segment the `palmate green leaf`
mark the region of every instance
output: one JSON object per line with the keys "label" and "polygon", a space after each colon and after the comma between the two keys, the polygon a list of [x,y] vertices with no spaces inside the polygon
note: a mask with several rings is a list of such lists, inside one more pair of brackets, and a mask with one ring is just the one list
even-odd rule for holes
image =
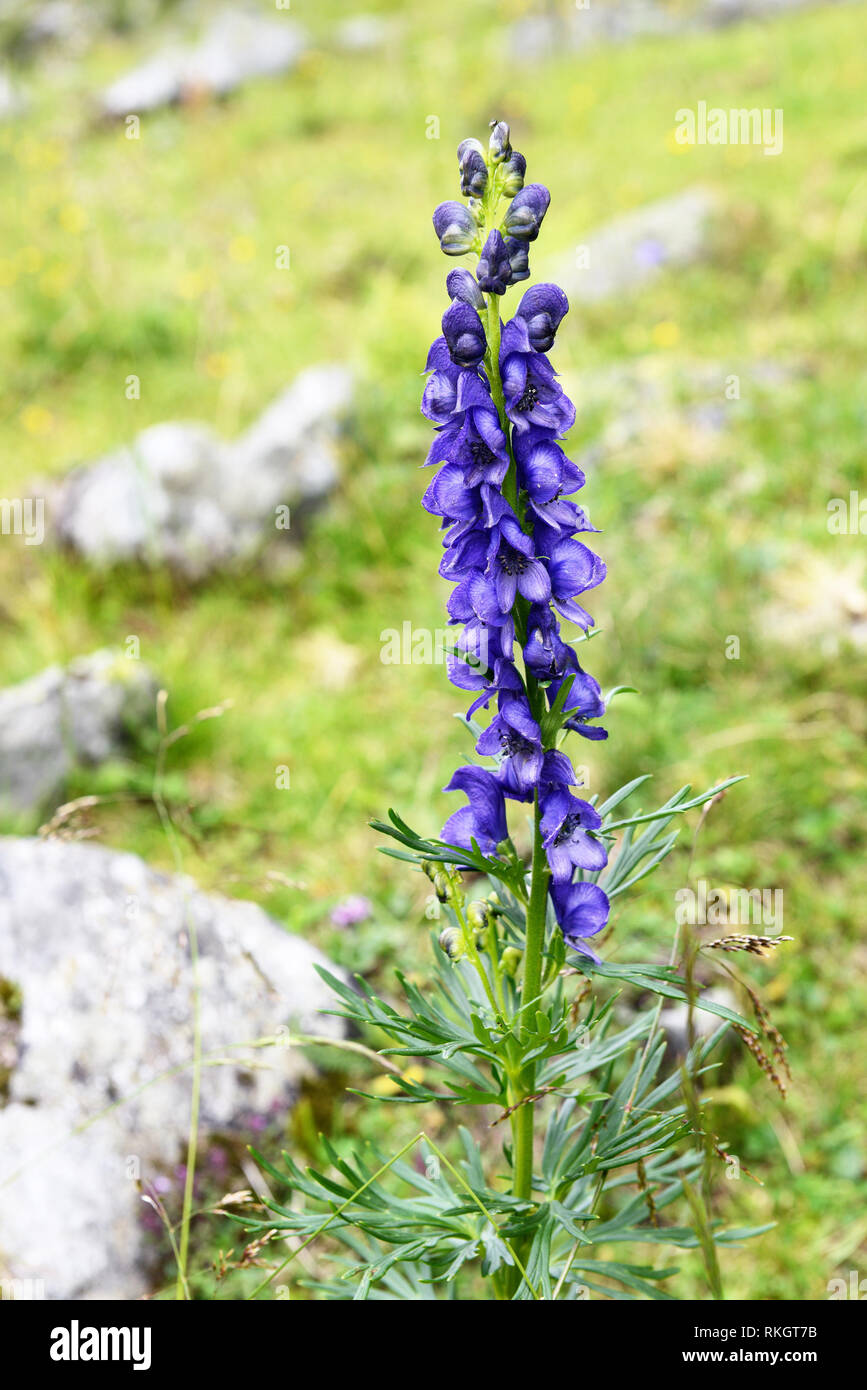
{"label": "palmate green leaf", "polygon": [[[496,1050],[479,1041],[471,1026],[472,1000],[455,995],[447,1001],[451,1008],[454,997],[453,1017],[448,1016],[436,991],[422,993],[398,971],[398,977],[409,1004],[409,1013],[400,1013],[378,997],[364,980],[358,979],[359,992],[332,977],[327,970],[317,966],[322,977],[335,989],[347,1007],[333,1012],[356,1023],[380,1030],[397,1045],[381,1049],[382,1056],[399,1055],[424,1057],[449,1074],[448,1086],[459,1091],[468,1086],[473,1093],[496,1096],[494,1103],[499,1103],[499,1058]],[[423,1096],[419,1088],[414,1099],[448,1100],[448,1095],[430,1091]],[[471,1061],[474,1055],[494,1070],[494,1080]],[[405,1097],[374,1097],[379,1100],[395,1102]],[[454,1086],[453,1076],[458,1078],[458,1087]]]}
{"label": "palmate green leaf", "polygon": [[489,1221],[483,1228],[481,1234],[481,1239],[483,1250],[482,1272],[484,1276],[491,1276],[504,1266],[510,1267],[514,1266],[514,1260],[506,1244]]}
{"label": "palmate green leaf", "polygon": [[547,1205],[541,1210],[530,1247],[525,1259],[526,1281],[522,1281],[514,1296],[515,1301],[530,1301],[533,1297],[533,1289],[538,1289],[543,1299],[548,1300],[552,1299],[553,1289],[551,1278],[551,1249],[556,1227],[556,1219]]}

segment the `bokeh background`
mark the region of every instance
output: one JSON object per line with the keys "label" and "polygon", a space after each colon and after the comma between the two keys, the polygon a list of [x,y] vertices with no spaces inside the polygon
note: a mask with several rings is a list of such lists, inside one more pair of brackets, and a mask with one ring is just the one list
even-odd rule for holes
{"label": "bokeh background", "polygon": [[[393,805],[418,829],[436,832],[449,810],[440,788],[469,750],[441,664],[383,665],[382,630],[443,627],[436,523],[419,508],[429,428],[417,411],[424,357],[445,306],[445,261],[430,228],[432,207],[457,193],[455,145],[502,116],[553,202],[531,262],[536,280],[562,272],[574,299],[554,356],[579,410],[570,445],[589,473],[585,495],[610,573],[592,608],[601,628],[591,667],[603,684],[638,687],[613,706],[608,743],[585,745],[591,788],[605,794],[644,771],[662,800],[679,786],[749,775],[711,814],[696,844],[692,871],[716,886],[783,889],[788,947],[747,969],[789,1044],[793,1081],[785,1104],[748,1056],[735,1053],[708,1101],[716,1130],[764,1185],[720,1180],[719,1212],[735,1224],[778,1223],[758,1244],[722,1255],[729,1297],[814,1299],[867,1257],[864,1042],[865,966],[864,644],[867,640],[864,534],[829,531],[829,502],[863,488],[867,228],[864,5],[596,4],[584,12],[567,3],[292,0],[291,11],[252,5],[253,13],[304,27],[307,46],[283,74],[247,80],[222,98],[201,89],[142,115],[139,139],[99,107],[105,88],[167,45],[192,42],[214,16],[210,5],[117,3],[0,6],[4,116],[0,125],[0,452],[3,496],[28,495],[161,421],[196,419],[234,438],[310,363],[345,363],[357,382],[336,488],[291,535],[291,559],[189,581],[160,566],[97,567],[56,545],[0,545],[0,678],[4,687],[135,634],[166,690],[172,724],[229,699],[232,711],[195,729],[173,748],[166,789],[185,817],[184,866],[206,888],[250,899],[386,989],[395,964],[422,972],[428,947],[425,883],[378,854],[367,820]],[[145,722],[125,756],[74,773],[65,793],[121,796],[93,813],[101,841],[171,869],[172,853],[147,797],[156,735]],[[690,848],[687,843],[619,911],[606,951],[626,960],[666,956]],[[306,1095],[287,1123],[296,1149],[316,1154],[318,1128],[340,1138],[402,1133],[403,1114],[370,1115],[333,1073]],[[774,158],[755,145],[680,146],[674,113],[698,105],[783,109],[784,149]],[[680,195],[638,239],[631,270],[605,262],[628,216]],[[351,928],[331,914],[351,894],[371,904]],[[696,1257],[685,1256],[682,1291],[704,1297]],[[45,813],[5,818],[4,831],[33,833]],[[142,382],[139,400],[124,394],[131,373]],[[290,768],[291,786],[274,786],[277,766]]]}

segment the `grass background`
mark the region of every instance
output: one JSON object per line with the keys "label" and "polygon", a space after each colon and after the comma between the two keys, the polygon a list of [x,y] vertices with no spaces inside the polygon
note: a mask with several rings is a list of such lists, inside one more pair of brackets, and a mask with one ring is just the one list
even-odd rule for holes
{"label": "grass background", "polygon": [[[729,1298],[824,1298],[829,1278],[863,1266],[867,1250],[863,1029],[866,993],[863,661],[831,614],[824,634],[776,631],[779,608],[796,613],[848,571],[857,593],[865,538],[828,534],[827,502],[863,485],[867,127],[862,8],[853,3],[671,41],[650,39],[526,65],[507,48],[506,24],[531,8],[522,3],[365,4],[399,19],[398,32],[380,52],[350,56],[334,46],[337,0],[296,0],[291,13],[315,34],[314,48],[286,79],[253,83],[227,101],[146,115],[138,141],[94,120],[93,94],[156,44],[147,34],[104,38],[80,60],[33,71],[30,115],[0,127],[1,492],[13,497],[167,418],[201,419],[234,436],[309,362],[349,360],[361,382],[338,496],[309,526],[291,576],[252,572],[189,589],[164,574],[94,573],[48,548],[0,545],[0,675],[5,685],[132,634],[167,688],[172,723],[228,698],[233,712],[196,730],[174,749],[167,791],[189,811],[198,842],[185,865],[203,886],[262,901],[279,919],[386,986],[395,963],[424,971],[426,884],[377,854],[366,820],[392,804],[418,828],[436,831],[450,808],[440,789],[468,750],[442,666],[383,666],[382,629],[443,626],[436,525],[419,507],[428,427],[418,414],[419,374],[444,305],[444,262],[429,227],[432,207],[456,193],[454,146],[502,115],[553,203],[532,263],[539,273],[610,217],[699,183],[718,196],[708,257],[639,291],[568,315],[555,354],[579,409],[573,446],[591,445],[611,413],[583,389],[612,363],[671,382],[674,401],[593,469],[585,492],[610,575],[592,609],[602,629],[590,666],[602,683],[638,686],[612,709],[609,742],[582,747],[592,789],[604,793],[647,770],[661,799],[687,780],[700,787],[738,771],[750,775],[713,813],[695,851],[694,873],[717,885],[783,888],[788,948],[749,969],[789,1042],[794,1081],[785,1105],[746,1056],[735,1056],[710,1105],[715,1128],[765,1185],[720,1182],[719,1212],[738,1225],[776,1219],[777,1229],[745,1250],[720,1255]],[[755,147],[677,147],[673,113],[697,103],[784,109],[785,150],[772,160]],[[617,912],[609,954],[654,958],[667,953],[687,855],[681,850]],[[404,1120],[349,1103],[332,1077],[304,1099],[290,1122],[295,1146],[315,1153],[317,1128],[394,1143]],[[102,839],[170,868],[170,851],[150,810],[119,807],[99,815]],[[678,385],[696,365],[717,370],[725,427],[710,435],[675,405]],[[146,735],[134,757],[77,779],[69,793],[147,789],[154,741]],[[348,892],[372,898],[374,918],[349,934],[329,925],[330,906]],[[683,1257],[679,1294],[705,1297],[696,1257]],[[722,388],[729,373],[741,378],[741,403],[730,409]],[[762,385],[758,363],[785,369],[777,386]],[[141,400],[125,399],[125,379],[140,377]],[[290,246],[291,270],[274,267],[279,245]],[[291,790],[274,786],[281,764],[291,768]],[[740,658],[725,658],[730,635],[740,638]],[[426,139],[429,116],[439,117],[440,139]],[[303,886],[274,889],[273,872]]]}

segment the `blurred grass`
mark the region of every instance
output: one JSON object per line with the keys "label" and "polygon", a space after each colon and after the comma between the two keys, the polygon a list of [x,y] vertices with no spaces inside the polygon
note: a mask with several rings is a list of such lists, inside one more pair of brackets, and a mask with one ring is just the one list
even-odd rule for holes
{"label": "blurred grass", "polygon": [[[319,39],[294,75],[250,86],[228,101],[145,116],[138,142],[92,120],[92,94],[154,45],[148,38],[106,40],[79,63],[34,76],[31,115],[0,128],[1,452],[4,495],[57,475],[165,418],[200,418],[233,436],[308,362],[350,360],[363,382],[339,497],[310,524],[295,573],[278,581],[256,573],[187,591],[164,575],[96,574],[45,549],[0,546],[3,684],[132,634],[167,686],[173,723],[227,698],[235,709],[176,746],[169,787],[203,837],[187,866],[204,886],[253,897],[343,959],[370,969],[425,960],[424,886],[376,853],[365,820],[393,804],[418,828],[437,830],[447,810],[439,789],[468,750],[442,666],[383,666],[379,632],[390,627],[440,628],[446,589],[435,576],[439,539],[419,504],[427,428],[418,413],[419,372],[444,305],[444,271],[428,221],[434,204],[456,194],[454,145],[501,114],[554,200],[536,256],[540,268],[611,216],[701,182],[721,199],[710,259],[609,304],[572,308],[556,352],[580,409],[574,444],[591,444],[600,416],[582,400],[582,375],[611,363],[659,361],[664,372],[708,361],[741,378],[742,404],[712,444],[688,426],[650,428],[592,472],[586,494],[610,576],[592,609],[603,629],[590,665],[603,684],[632,683],[642,692],[613,706],[609,743],[580,749],[595,791],[649,770],[660,795],[743,771],[750,777],[715,809],[698,845],[693,871],[713,883],[783,887],[791,945],[749,975],[767,983],[774,1018],[790,1042],[795,1085],[785,1107],[747,1059],[736,1060],[712,1112],[720,1135],[765,1184],[721,1183],[720,1208],[733,1222],[779,1221],[758,1246],[721,1255],[729,1297],[812,1299],[867,1254],[853,1211],[866,1173],[863,1062],[855,1040],[865,1009],[864,678],[853,650],[779,646],[759,620],[776,587],[815,556],[834,569],[863,558],[863,538],[828,535],[826,503],[863,483],[867,131],[862,9],[843,5],[673,41],[650,41],[524,66],[504,47],[504,26],[522,4],[365,5],[397,15],[404,32],[372,55],[339,54],[331,41],[339,4],[297,2],[292,11]],[[698,101],[785,109],[785,153],[770,160],[758,148],[677,147],[673,112]],[[620,911],[609,951],[639,955],[667,950],[684,851]],[[169,853],[155,818],[138,806],[101,817],[104,839],[169,867]],[[148,739],[136,760],[82,776],[71,791],[139,789],[150,783]],[[348,941],[325,923],[330,902],[351,891],[374,898],[377,920]],[[383,1124],[336,1099],[321,1122],[362,1132]],[[754,362],[794,368],[779,388],[752,388]],[[696,1260],[687,1258],[685,1292],[703,1296]],[[307,885],[268,893],[269,870]],[[124,398],[129,373],[141,377],[141,400]],[[290,766],[291,790],[275,788],[276,768]],[[427,116],[439,115],[441,139],[425,139]],[[290,246],[291,271],[274,267],[280,245]],[[740,637],[740,659],[725,659],[727,636]]]}

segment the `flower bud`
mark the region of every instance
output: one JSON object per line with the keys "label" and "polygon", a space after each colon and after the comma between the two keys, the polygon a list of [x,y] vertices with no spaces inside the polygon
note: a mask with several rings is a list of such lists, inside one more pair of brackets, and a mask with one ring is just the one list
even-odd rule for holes
{"label": "flower bud", "polygon": [[448,201],[439,205],[433,215],[433,224],[443,252],[448,255],[461,255],[471,250],[476,240],[477,230],[475,221],[466,207],[461,203],[454,201]]}
{"label": "flower bud", "polygon": [[461,191],[464,196],[482,197],[487,186],[488,174],[483,148],[479,141],[474,139],[464,139],[457,149],[461,182]]}
{"label": "flower bud", "polygon": [[473,368],[478,366],[484,357],[487,346],[485,329],[477,312],[472,306],[456,299],[442,317],[442,328],[452,361],[458,366],[466,368]]}
{"label": "flower bud", "polygon": [[443,929],[438,938],[438,943],[446,955],[452,960],[458,960],[463,954],[463,943],[461,933],[457,928],[450,926]]}
{"label": "flower bud", "polygon": [[499,164],[508,158],[511,153],[510,130],[508,123],[504,121],[492,121],[490,125],[491,133],[489,139],[489,155],[491,163],[495,165]]}
{"label": "flower bud", "polygon": [[508,947],[502,952],[501,959],[501,964],[504,971],[510,978],[515,978],[522,960],[523,954],[517,947]]}
{"label": "flower bud", "polygon": [[508,237],[505,241],[506,249],[510,259],[511,275],[511,280],[513,284],[529,278],[530,273],[529,264],[529,246],[527,242],[519,240],[513,237]]}
{"label": "flower bud", "polygon": [[569,308],[567,297],[557,285],[544,283],[533,287],[524,294],[516,311],[516,317],[524,320],[531,349],[535,352],[542,353],[548,352],[553,345],[558,327]]}
{"label": "flower bud", "polygon": [[437,873],[442,871],[443,867],[441,862],[433,860],[424,860],[422,863],[422,870],[432,883]]}
{"label": "flower bud", "polygon": [[550,194],[547,188],[539,184],[531,184],[523,188],[514,198],[507,212],[502,225],[502,235],[514,237],[520,240],[531,241],[537,238],[541,224],[550,203]]}
{"label": "flower bud", "polygon": [[524,177],[526,170],[526,160],[523,155],[516,151],[512,151],[504,169],[504,181],[502,187],[505,196],[513,197],[524,187]]}
{"label": "flower bud", "polygon": [[444,903],[448,903],[451,899],[453,895],[453,886],[449,875],[444,871],[437,872],[433,879],[433,884],[436,895],[440,902]]}
{"label": "flower bud", "polygon": [[493,229],[486,240],[477,268],[477,276],[480,289],[484,292],[503,295],[511,282],[511,264],[505,242],[499,231]]}
{"label": "flower bud", "polygon": [[485,302],[477,281],[470,271],[462,268],[454,270],[448,274],[446,281],[447,292],[452,300],[457,300],[469,305],[478,311],[485,309]]}
{"label": "flower bud", "polygon": [[468,904],[465,915],[467,924],[474,932],[484,932],[490,924],[489,905],[482,900],[474,900]]}

